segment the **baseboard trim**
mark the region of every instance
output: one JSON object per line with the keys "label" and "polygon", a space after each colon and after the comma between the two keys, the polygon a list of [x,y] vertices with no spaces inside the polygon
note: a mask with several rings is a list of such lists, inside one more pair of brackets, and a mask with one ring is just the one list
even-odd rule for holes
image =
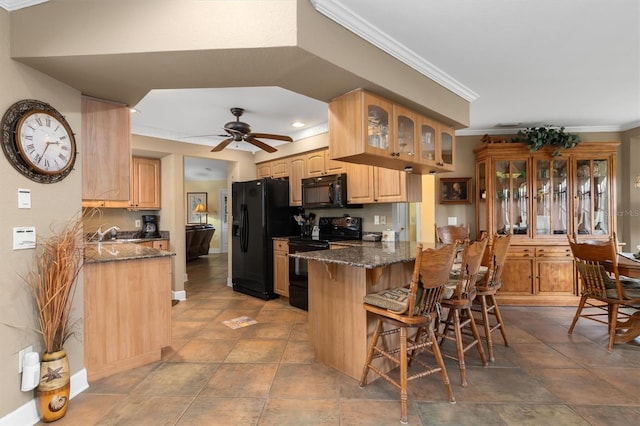
{"label": "baseboard trim", "polygon": [[172,300],[178,300],[182,301],[186,300],[186,291],[182,290],[183,291],[172,291]]}
{"label": "baseboard trim", "polygon": [[[36,425],[40,420],[40,416],[38,412],[36,398],[34,398],[11,413],[0,419],[0,426],[27,425]],[[73,375],[70,380],[70,398],[72,399],[79,394],[89,388],[86,369],[82,369],[82,370]]]}
{"label": "baseboard trim", "polygon": [[227,286],[231,287],[233,286],[232,277],[227,277]]}

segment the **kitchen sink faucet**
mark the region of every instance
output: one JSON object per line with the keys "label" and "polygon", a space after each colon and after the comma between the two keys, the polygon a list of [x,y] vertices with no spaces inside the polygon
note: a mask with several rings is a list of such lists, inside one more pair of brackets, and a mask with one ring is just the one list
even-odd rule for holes
{"label": "kitchen sink faucet", "polygon": [[103,241],[105,235],[110,234],[112,239],[115,239],[118,231],[120,230],[120,228],[116,226],[112,226],[107,229],[104,231],[101,230],[101,225],[96,232],[96,233],[98,237],[98,241]]}

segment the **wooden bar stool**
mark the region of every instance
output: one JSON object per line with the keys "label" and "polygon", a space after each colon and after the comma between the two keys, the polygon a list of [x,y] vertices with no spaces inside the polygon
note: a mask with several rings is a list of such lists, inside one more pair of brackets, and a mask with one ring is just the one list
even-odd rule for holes
{"label": "wooden bar stool", "polygon": [[[472,303],[476,296],[476,282],[478,273],[487,243],[487,238],[471,243],[465,240],[460,269],[459,278],[447,286],[449,292],[445,294],[441,305],[449,310],[446,321],[442,325],[442,330],[436,334],[440,339],[440,347],[448,339],[456,342],[456,355],[451,355],[443,352],[443,356],[457,360],[459,365],[462,387],[467,386],[466,371],[464,357],[466,352],[473,347],[477,347],[483,366],[487,365],[486,359],[479,335],[471,309]],[[465,327],[469,327],[471,334],[462,332]],[[471,340],[462,338],[471,335]]]}
{"label": "wooden bar stool", "polygon": [[435,225],[436,242],[450,244],[456,241],[462,242],[469,239],[469,226],[460,226],[448,225],[437,227],[439,226]]}
{"label": "wooden bar stool", "polygon": [[[423,245],[419,243],[411,283],[408,287],[395,288],[367,295],[364,299],[364,308],[377,316],[377,322],[363,369],[359,387],[365,387],[369,370],[374,372],[400,389],[401,413],[401,423],[407,424],[407,382],[439,372],[450,402],[455,402],[442,356],[438,346],[434,330],[434,325],[439,314],[440,304],[456,252],[456,244],[445,245],[438,249],[423,249]],[[390,360],[401,368],[398,381],[374,365],[374,360],[381,357]],[[424,350],[429,350],[434,356],[438,367],[431,366],[418,359],[417,355]],[[407,368],[412,361],[418,364],[423,368],[407,378]],[[400,334],[398,347],[390,348],[395,341],[383,337],[391,337]],[[407,332],[409,328],[417,330],[414,339],[409,338]],[[388,328],[384,329],[383,324],[388,324]]]}
{"label": "wooden bar stool", "polygon": [[[499,309],[495,295],[502,286],[502,281],[501,277],[510,244],[512,234],[508,234],[502,236],[496,235],[490,248],[488,257],[486,257],[488,270],[483,276],[477,279],[476,288],[476,298],[472,306],[472,311],[481,313],[480,318],[476,318],[476,324],[483,326],[484,332],[484,338],[487,344],[488,357],[491,362],[495,361],[493,350],[493,343],[491,335],[495,330],[500,330],[504,343],[505,347],[509,346],[503,319]],[[492,321],[490,315],[494,317],[495,321]]]}

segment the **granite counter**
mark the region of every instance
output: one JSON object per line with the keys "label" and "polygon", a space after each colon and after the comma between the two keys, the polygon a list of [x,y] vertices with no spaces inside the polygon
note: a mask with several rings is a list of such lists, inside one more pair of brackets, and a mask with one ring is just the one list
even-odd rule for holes
{"label": "granite counter", "polygon": [[85,243],[84,256],[84,260],[85,264],[104,262],[133,260],[159,257],[172,256],[176,254],[170,252],[153,248],[140,244],[129,242],[120,242],[116,241],[94,242]]}

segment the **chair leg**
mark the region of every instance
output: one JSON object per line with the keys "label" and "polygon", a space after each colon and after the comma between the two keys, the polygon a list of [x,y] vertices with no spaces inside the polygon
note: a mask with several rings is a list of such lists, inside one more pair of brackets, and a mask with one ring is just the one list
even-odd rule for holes
{"label": "chair leg", "polygon": [[506,333],[504,322],[501,314],[494,294],[489,296],[493,307],[494,313],[496,317],[503,339],[505,347],[509,347],[509,345]]}
{"label": "chair leg", "polygon": [[580,316],[585,304],[587,299],[587,295],[582,295],[580,299],[579,304],[569,329],[568,330],[568,334],[572,334],[574,328]]}
{"label": "chair leg", "polygon": [[488,365],[486,357],[483,348],[476,324],[472,314],[471,308],[469,307],[465,309],[465,311],[469,318],[469,322],[476,345],[482,362],[483,366],[487,366]]}
{"label": "chair leg", "polygon": [[465,388],[468,384],[466,378],[466,367],[464,359],[464,350],[463,346],[459,309],[452,309],[453,319],[454,323],[453,326],[455,334],[457,353],[458,357],[458,361],[461,379],[461,385]]}
{"label": "chair leg", "polygon": [[449,398],[449,402],[455,403],[455,399],[446,370],[442,354],[438,345],[437,339],[433,328],[429,328],[429,333],[432,344],[432,351],[435,358],[438,366],[440,370],[441,377]]}
{"label": "chair leg", "polygon": [[487,348],[489,359],[491,362],[495,361],[493,353],[493,347],[491,335],[491,325],[489,321],[489,312],[488,312],[486,296],[484,295],[477,296],[481,306],[481,311],[485,337],[487,344]]}
{"label": "chair leg", "polygon": [[400,387],[401,413],[401,417],[400,421],[403,425],[408,423],[407,412],[407,402],[408,402],[407,385],[407,327],[401,327],[400,330]]}
{"label": "chair leg", "polygon": [[378,318],[375,329],[364,365],[362,374],[359,385],[362,389],[367,383],[367,378],[371,361],[372,361],[375,350],[376,345],[380,335],[382,327],[382,321]]}
{"label": "chair leg", "polygon": [[609,304],[609,332],[608,351],[610,352],[612,351],[615,338],[617,323],[618,318],[618,314],[619,304]]}

